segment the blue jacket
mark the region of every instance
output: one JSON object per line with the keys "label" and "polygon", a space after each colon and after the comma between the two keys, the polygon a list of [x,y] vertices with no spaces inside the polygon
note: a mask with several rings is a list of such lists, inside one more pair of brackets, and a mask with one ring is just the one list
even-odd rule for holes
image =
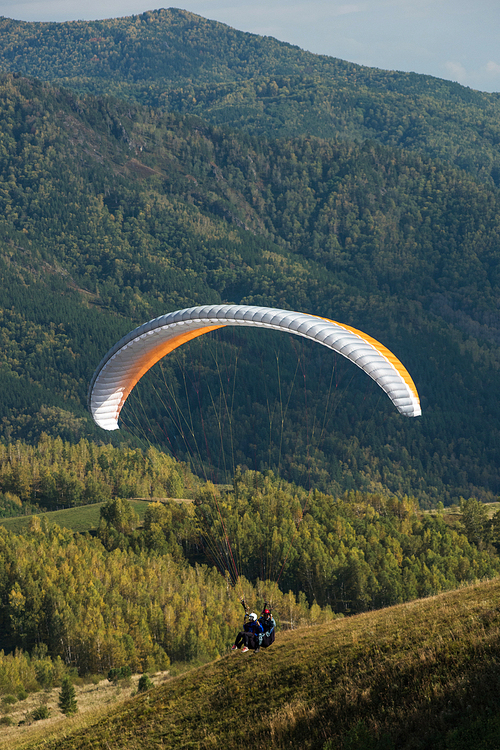
{"label": "blue jacket", "polygon": [[244,624],[243,628],[245,632],[253,633],[259,636],[263,634],[264,630],[261,623],[257,620],[255,621],[249,621]]}

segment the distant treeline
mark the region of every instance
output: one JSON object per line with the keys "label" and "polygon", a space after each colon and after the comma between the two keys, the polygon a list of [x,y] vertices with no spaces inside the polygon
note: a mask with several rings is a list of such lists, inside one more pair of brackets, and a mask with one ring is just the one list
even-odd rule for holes
{"label": "distant treeline", "polygon": [[75,444],[43,434],[35,446],[18,441],[7,445],[0,444],[0,516],[21,515],[24,509],[39,510],[54,510],[100,502],[116,497],[144,499],[193,496],[199,481],[186,466],[152,447],[144,451],[139,448],[116,448],[111,445],[97,445],[84,439]]}

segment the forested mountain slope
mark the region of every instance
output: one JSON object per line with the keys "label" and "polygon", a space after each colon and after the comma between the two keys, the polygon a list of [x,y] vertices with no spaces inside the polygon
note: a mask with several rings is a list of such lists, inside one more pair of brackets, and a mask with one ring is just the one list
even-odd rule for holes
{"label": "forested mountain slope", "polygon": [[[202,365],[195,350],[188,389],[183,357],[167,370],[180,405],[192,391],[199,406],[191,412],[193,433],[203,436],[196,451],[178,439],[175,454],[223,472],[221,452],[231,456],[225,467],[278,468],[293,480],[330,489],[383,487],[417,495],[424,504],[474,494],[492,498],[500,489],[497,377],[499,360],[498,265],[500,194],[464,173],[412,153],[376,145],[303,137],[275,140],[222,130],[193,119],[114,100],[75,95],[32,80],[4,75],[0,84],[0,209],[2,378],[1,401],[3,436],[35,438],[45,429],[66,437],[87,434],[106,437],[91,426],[85,409],[86,389],[93,370],[108,347],[135,324],[170,310],[210,302],[239,302],[294,308],[330,317],[366,331],[392,349],[410,370],[423,399],[424,418],[404,421],[368,379],[318,347],[303,349],[294,341],[228,334]],[[147,423],[147,438],[170,447],[180,427],[148,387],[144,390],[140,418],[129,420],[136,438]],[[222,378],[214,363],[223,358],[229,366],[226,378],[234,398],[223,429],[213,401],[213,388]],[[268,408],[281,403],[282,418]]]}
{"label": "forested mountain slope", "polygon": [[500,178],[500,96],[478,92],[453,83],[428,76],[369,68],[313,54],[271,38],[248,34],[182,10],[164,9],[127,17],[93,22],[29,23],[0,18],[0,71],[22,73],[96,93],[112,93],[164,109],[196,114],[207,121],[241,128],[248,132],[277,136],[310,135],[358,140],[371,138],[387,145],[408,148],[455,164],[486,181],[496,183]]}

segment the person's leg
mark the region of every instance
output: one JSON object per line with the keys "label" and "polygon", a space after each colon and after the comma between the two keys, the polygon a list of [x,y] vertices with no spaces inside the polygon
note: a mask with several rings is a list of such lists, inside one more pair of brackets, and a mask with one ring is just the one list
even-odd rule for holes
{"label": "person's leg", "polygon": [[254,649],[256,645],[255,639],[255,635],[253,633],[249,633],[245,632],[244,634],[243,632],[243,638],[244,646],[249,649]]}

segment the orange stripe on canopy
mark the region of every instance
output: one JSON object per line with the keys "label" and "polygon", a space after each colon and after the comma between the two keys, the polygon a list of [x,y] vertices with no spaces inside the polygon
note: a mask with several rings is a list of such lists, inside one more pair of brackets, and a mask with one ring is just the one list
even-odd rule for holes
{"label": "orange stripe on canopy", "polygon": [[[336,325],[358,336],[363,340],[372,345],[378,352],[384,356],[397,371],[418,401],[419,401],[418,393],[415,384],[406,368],[392,352],[379,342],[370,336],[359,330],[349,326],[340,323],[336,321],[330,321]],[[319,316],[318,317],[324,320],[330,320]]]}
{"label": "orange stripe on canopy", "polygon": [[171,338],[164,342],[159,343],[156,347],[146,353],[136,362],[132,373],[132,377],[128,380],[127,385],[122,394],[119,406],[117,412],[119,414],[128,396],[142,376],[162,358],[169,353],[185,343],[208,332],[224,327],[225,324],[203,327],[193,331],[185,332]]}

